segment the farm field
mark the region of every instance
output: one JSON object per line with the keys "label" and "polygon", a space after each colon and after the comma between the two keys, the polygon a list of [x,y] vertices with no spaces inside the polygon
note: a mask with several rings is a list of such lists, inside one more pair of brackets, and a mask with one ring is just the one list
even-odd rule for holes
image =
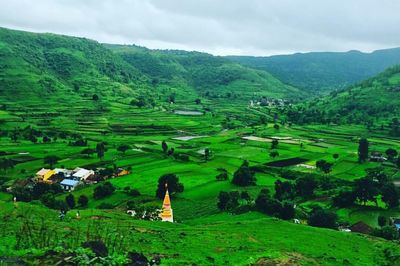
{"label": "farm field", "polygon": [[[70,124],[51,122],[61,132],[78,132],[88,140],[87,147],[95,148],[97,142],[107,142],[107,151],[102,159],[81,154],[82,147],[68,146],[69,139],[58,139],[49,143],[34,143],[24,140],[13,142],[7,137],[0,138],[0,150],[6,154],[1,157],[13,159],[16,163],[15,167],[2,173],[7,179],[2,186],[11,186],[15,181],[24,179],[46,166],[42,159],[48,155],[56,155],[61,158],[54,167],[68,168],[83,167],[89,168],[104,167],[115,164],[119,167],[132,169],[129,175],[108,179],[117,188],[113,195],[103,199],[94,199],[93,194],[96,184],[83,186],[72,192],[75,198],[85,194],[90,199],[86,208],[78,208],[82,218],[79,226],[91,226],[93,217],[110,217],[96,221],[101,228],[107,228],[112,221],[118,221],[122,230],[128,226],[146,233],[142,238],[149,239],[147,234],[155,230],[164,240],[163,254],[166,264],[179,264],[194,258],[184,257],[167,252],[165,248],[170,244],[201,251],[195,259],[198,264],[227,263],[231,264],[254,263],[261,260],[272,261],[291,261],[304,264],[338,265],[345,261],[355,265],[369,265],[380,258],[357,257],[357,253],[374,249],[382,241],[344,233],[327,231],[335,241],[335,253],[329,252],[330,240],[326,238],[320,242],[310,241],[316,246],[325,246],[326,250],[320,249],[316,254],[313,246],[295,248],[295,243],[305,238],[316,237],[325,230],[276,220],[259,213],[253,213],[229,216],[221,213],[217,206],[219,191],[247,190],[253,198],[265,187],[274,192],[274,185],[277,180],[285,181],[280,172],[289,170],[301,173],[322,173],[315,167],[316,161],[323,159],[334,163],[329,176],[347,181],[353,181],[364,176],[366,169],[381,166],[378,162],[358,163],[357,156],[358,136],[368,136],[371,140],[371,149],[384,152],[389,147],[400,148],[400,140],[375,137],[361,127],[285,126],[275,129],[272,124],[226,129],[221,128],[218,124],[222,119],[223,113],[214,117],[206,113],[202,117],[181,115],[166,111],[114,107],[113,111],[103,117],[101,123],[97,117],[86,116],[84,127],[80,121]],[[158,177],[173,172],[185,186],[184,191],[173,197],[172,202],[176,226],[135,220],[125,213],[127,203],[133,199],[123,191],[126,186],[140,190],[141,195],[137,200],[143,200],[148,205],[161,205],[161,200],[154,198]],[[337,209],[340,219],[352,223],[363,221],[376,228],[378,215],[400,216],[400,209],[385,210],[382,204],[381,207]],[[227,181],[216,181],[220,168],[226,169],[230,179],[245,159],[253,166],[272,166],[256,172],[257,186],[240,188]],[[25,208],[30,208],[30,219],[35,219],[36,208],[40,209],[44,216],[51,220],[52,226],[59,224],[57,211],[49,210],[38,202],[31,207],[22,203],[15,210],[12,206],[12,196],[2,192],[0,199],[2,206],[3,220]],[[149,255],[159,253],[161,247],[152,240],[144,246],[129,238],[136,250]],[[175,149],[175,154],[184,154],[189,157],[185,162],[164,154],[161,145],[162,140]],[[270,155],[272,139],[278,139],[278,157],[272,159]],[[230,235],[229,240],[209,245],[215,234]],[[271,232],[289,236],[277,242],[268,242]],[[225,254],[227,249],[235,252],[235,256],[216,256],[210,255],[218,249]],[[13,128],[20,123],[14,122],[7,113],[5,126]],[[130,149],[122,153],[116,148],[122,144],[130,145]],[[210,159],[205,160],[203,154],[205,148],[211,151]],[[33,116],[25,120],[29,124],[35,124],[39,121]],[[349,237],[358,250],[347,248]],[[330,206],[330,201],[325,199],[314,203]],[[74,209],[68,213],[68,219],[74,223]],[[391,174],[397,174],[396,168],[386,167]],[[111,206],[112,210],[98,209],[105,204]],[[200,234],[202,243],[192,244],[195,240]],[[59,194],[56,199],[64,200],[66,194]],[[234,233],[240,226],[243,233]],[[339,158],[333,159],[333,154],[340,154]],[[63,122],[66,118],[60,117],[56,119]],[[251,229],[263,227],[262,231]],[[382,251],[373,250],[374,255]],[[46,131],[48,127],[38,126]],[[12,238],[8,245],[15,243]],[[178,234],[186,234],[182,239]],[[100,131],[107,130],[107,135]],[[281,246],[278,250],[274,245]]]}

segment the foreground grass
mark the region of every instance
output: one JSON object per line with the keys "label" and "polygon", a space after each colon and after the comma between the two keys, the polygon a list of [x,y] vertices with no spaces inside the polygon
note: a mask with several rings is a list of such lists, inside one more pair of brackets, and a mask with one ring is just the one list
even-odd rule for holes
{"label": "foreground grass", "polygon": [[[358,235],[294,224],[254,213],[234,216],[226,214],[220,214],[200,219],[194,219],[186,224],[175,224],[134,220],[121,212],[93,210],[81,211],[82,217],[79,221],[73,217],[75,212],[71,211],[64,222],[59,221],[56,212],[31,204],[18,203],[18,206],[0,201],[1,213],[0,255],[11,257],[40,253],[55,247],[76,248],[85,240],[102,239],[108,246],[110,252],[123,254],[128,251],[141,252],[148,256],[157,254],[161,256],[163,265],[186,265],[190,263],[200,265],[247,265],[255,263],[292,263],[286,265],[397,265],[400,252],[395,244],[379,239]],[[24,231],[24,239],[27,243],[20,244],[17,240]],[[32,247],[40,248],[40,252],[34,248],[24,249],[24,244],[28,244]],[[31,238],[25,231],[28,225],[31,229]],[[44,246],[43,239],[49,239]]]}

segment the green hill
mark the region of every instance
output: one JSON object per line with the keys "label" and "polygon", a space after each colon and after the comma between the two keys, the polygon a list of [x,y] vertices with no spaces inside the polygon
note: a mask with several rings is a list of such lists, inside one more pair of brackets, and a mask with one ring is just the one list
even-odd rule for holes
{"label": "green hill", "polygon": [[314,100],[306,105],[305,110],[301,107],[295,112],[290,112],[290,116],[295,120],[305,122],[325,122],[344,123],[367,124],[372,125],[376,122],[390,121],[394,118],[398,117],[400,112],[399,104],[400,98],[400,66],[397,65],[388,69],[376,76],[343,90],[332,92],[327,96]]}
{"label": "green hill", "polygon": [[[56,95],[60,96],[59,92],[70,93],[72,97],[77,94],[80,88],[90,88],[94,91],[100,87],[104,92],[112,83],[141,84],[145,81],[138,71],[98,43],[87,39],[50,34],[40,34],[11,30],[0,28],[0,77],[1,95],[15,100],[34,99]],[[21,96],[21,98],[14,97]]]}
{"label": "green hill", "polygon": [[51,34],[39,34],[0,28],[0,99],[13,105],[19,102],[31,103],[41,99],[49,101],[62,99],[61,105],[73,103],[77,105],[92,106],[86,101],[96,94],[108,101],[135,99],[140,95],[151,96],[155,99],[161,95],[172,93],[168,90],[173,86],[177,92],[177,96],[183,98],[189,94],[194,98],[201,96],[220,99],[233,95],[243,102],[255,94],[262,96],[278,98],[299,98],[305,95],[294,88],[283,84],[266,72],[254,70],[222,58],[195,52],[191,53],[179,51],[153,51],[133,46],[127,46],[103,45],[87,39]]}
{"label": "green hill", "polygon": [[283,81],[296,87],[309,91],[321,93],[325,93],[336,89],[340,89],[373,76],[383,71],[389,67],[400,63],[400,48],[378,50],[371,53],[363,53],[358,51],[340,52],[323,52],[301,53],[290,55],[281,55],[266,57],[236,56],[228,57],[232,60],[254,68],[267,71]]}
{"label": "green hill", "polygon": [[192,87],[198,94],[214,98],[224,98],[228,95],[236,94],[240,98],[247,99],[256,95],[277,98],[302,99],[306,94],[291,86],[286,85],[265,71],[258,71],[232,62],[224,57],[220,57],[198,52],[189,52],[177,50],[150,50],[145,48],[134,46],[110,45],[105,45],[118,54],[128,63],[137,68],[146,76],[151,77],[153,84],[168,84],[173,86]]}

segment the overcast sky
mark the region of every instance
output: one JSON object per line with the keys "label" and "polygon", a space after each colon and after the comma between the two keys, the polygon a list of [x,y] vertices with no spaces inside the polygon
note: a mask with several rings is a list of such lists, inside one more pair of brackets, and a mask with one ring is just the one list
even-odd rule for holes
{"label": "overcast sky", "polygon": [[267,55],[314,51],[341,51],[356,50],[367,51],[400,46],[400,0],[225,0],[62,0],[0,0],[0,26],[10,28],[39,32],[51,32],[90,38],[101,42],[127,44],[137,44],[151,48],[197,50],[220,55],[236,54],[241,55]]}

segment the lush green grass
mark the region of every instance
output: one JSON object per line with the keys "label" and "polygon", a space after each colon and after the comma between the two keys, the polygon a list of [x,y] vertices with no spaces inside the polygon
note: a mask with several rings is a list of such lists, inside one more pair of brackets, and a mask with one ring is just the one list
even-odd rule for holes
{"label": "lush green grass", "polygon": [[[395,245],[385,241],[347,233],[336,232],[331,230],[314,228],[302,225],[297,225],[275,219],[269,218],[257,213],[234,216],[226,214],[221,214],[193,220],[189,223],[181,224],[171,224],[167,223],[138,221],[114,211],[81,210],[81,220],[75,220],[72,210],[64,222],[58,221],[57,213],[37,206],[20,203],[17,207],[0,202],[4,216],[0,221],[2,228],[0,238],[3,244],[0,249],[0,254],[8,256],[24,254],[24,250],[12,251],[15,243],[9,236],[21,232],[20,224],[27,224],[40,226],[40,218],[45,218],[44,222],[47,228],[54,230],[59,235],[74,233],[74,239],[86,239],[90,234],[102,238],[109,232],[121,235],[120,241],[124,242],[127,249],[142,252],[146,255],[161,254],[163,265],[174,265],[192,263],[203,265],[221,264],[238,265],[245,265],[263,261],[271,263],[290,261],[294,264],[307,265],[380,265],[384,263],[390,263],[387,258],[388,254],[397,252]],[[71,248],[77,244],[72,241],[67,241],[63,244]],[[57,246],[58,242],[53,238],[52,245]],[[3,225],[8,226],[6,234]],[[102,221],[95,218],[102,217]]]}

